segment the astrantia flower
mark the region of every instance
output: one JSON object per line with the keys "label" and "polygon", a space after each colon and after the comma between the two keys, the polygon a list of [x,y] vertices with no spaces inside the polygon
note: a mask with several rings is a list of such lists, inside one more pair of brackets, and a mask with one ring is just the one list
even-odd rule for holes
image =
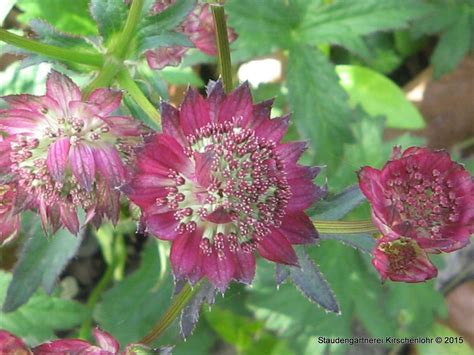
{"label": "astrantia flower", "polygon": [[15,237],[20,227],[20,216],[14,212],[14,207],[16,191],[16,188],[14,184],[7,184],[3,185],[0,185],[0,246],[9,240]]}
{"label": "astrantia flower", "polygon": [[0,330],[0,354],[28,355],[33,353],[30,350],[22,340],[14,335],[4,330]]}
{"label": "astrantia flower", "polygon": [[360,188],[371,204],[373,220],[384,235],[398,235],[414,239],[420,247],[429,252],[449,252],[460,248],[468,244],[470,235],[474,230],[474,185],[471,175],[465,170],[463,166],[452,161],[448,153],[444,151],[431,151],[426,148],[411,147],[401,154],[399,148],[394,149],[393,158],[380,170],[369,167],[365,167],[359,172]]}
{"label": "astrantia flower", "polygon": [[163,133],[156,135],[137,158],[138,172],[127,189],[128,196],[143,210],[143,219],[149,232],[161,239],[172,241],[171,262],[176,279],[186,278],[193,283],[205,275],[222,292],[232,279],[247,283],[253,280],[255,269],[254,250],[267,259],[278,263],[296,265],[298,260],[291,244],[314,243],[318,235],[311,221],[304,211],[324,193],[312,181],[320,169],[301,166],[296,162],[307,146],[303,143],[279,143],[287,129],[289,117],[270,119],[272,100],[253,105],[248,85],[244,84],[228,95],[224,94],[221,82],[217,82],[209,91],[208,99],[204,99],[195,89],[189,89],[180,108],[176,109],[164,102],[161,106]]}
{"label": "astrantia flower", "polygon": [[[196,4],[195,8],[183,21],[176,31],[185,35],[193,44],[199,50],[208,55],[217,55],[217,50],[214,21],[210,9],[209,4]],[[149,65],[152,69],[161,69],[166,66],[177,66],[180,62],[189,48],[181,46],[174,46],[172,47],[164,47],[150,50],[145,53],[146,58]],[[152,7],[152,14],[160,13],[176,2],[176,0],[157,0]],[[230,42],[234,41],[237,37],[235,33],[232,29],[228,29],[228,37]]]}
{"label": "astrantia flower", "polygon": [[404,237],[395,238],[383,237],[378,240],[374,249],[372,263],[379,273],[383,280],[388,279],[393,281],[414,282],[421,282],[431,279],[437,275],[437,270],[429,260],[425,251],[419,246],[415,240]]}
{"label": "astrantia flower", "polygon": [[[87,218],[97,224],[105,215],[113,221],[117,221],[119,209],[119,187],[126,181],[127,173],[126,163],[135,157],[133,148],[141,142],[142,126],[130,117],[116,116],[111,115],[120,105],[121,93],[110,89],[98,89],[91,94],[88,100],[83,100],[79,89],[70,79],[53,70],[48,77],[46,95],[42,96],[18,95],[2,97],[11,107],[0,111],[0,130],[9,134],[11,171],[14,175],[20,190],[34,198],[45,226],[49,223],[54,231],[62,224],[73,233],[77,233],[79,228],[77,208],[83,208],[87,213]],[[6,160],[3,155],[0,161]]]}
{"label": "astrantia flower", "polygon": [[93,332],[97,345],[93,345],[83,340],[77,339],[60,339],[43,343],[32,349],[28,348],[21,339],[6,331],[0,329],[0,354],[15,354],[19,355],[28,354],[40,355],[61,354],[79,354],[102,355],[116,355],[120,354],[127,355],[167,354],[170,353],[157,348],[156,350],[140,344],[129,344],[121,353],[119,343],[109,333],[96,328]]}

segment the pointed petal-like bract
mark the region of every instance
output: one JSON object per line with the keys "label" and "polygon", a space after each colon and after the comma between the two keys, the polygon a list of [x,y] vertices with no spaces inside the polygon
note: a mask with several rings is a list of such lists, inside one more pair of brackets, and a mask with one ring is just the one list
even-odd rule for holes
{"label": "pointed petal-like bract", "polygon": [[67,136],[66,138],[59,139],[51,145],[48,151],[47,159],[46,163],[51,174],[54,179],[59,182],[63,180],[68,161],[70,148],[70,140]]}
{"label": "pointed petal-like bract", "polygon": [[279,143],[288,126],[288,117],[270,119],[272,99],[254,106],[248,84],[244,84],[228,94],[224,92],[222,82],[209,83],[207,100],[194,89],[189,89],[179,110],[162,102],[163,132],[154,136],[137,156],[137,174],[124,189],[132,201],[142,209],[142,220],[149,232],[159,238],[171,241],[171,264],[176,280],[186,279],[193,283],[205,276],[223,293],[233,279],[250,285],[255,274],[255,251],[268,260],[289,265],[297,265],[298,260],[292,245],[314,243],[317,239],[317,231],[303,211],[324,194],[312,181],[321,169],[298,165],[297,160],[306,148],[306,143]]}

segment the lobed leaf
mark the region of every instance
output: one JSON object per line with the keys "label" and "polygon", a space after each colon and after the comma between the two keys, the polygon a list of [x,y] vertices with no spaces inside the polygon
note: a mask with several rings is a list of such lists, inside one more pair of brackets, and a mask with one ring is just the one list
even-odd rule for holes
{"label": "lobed leaf", "polygon": [[103,39],[104,43],[108,41],[115,34],[120,32],[124,25],[128,12],[128,10],[125,4],[124,0],[90,0],[90,11],[97,25],[99,32]]}
{"label": "lobed leaf", "polygon": [[352,136],[349,126],[353,119],[347,95],[339,84],[333,66],[318,49],[302,45],[298,45],[291,48],[288,62],[287,83],[289,91],[288,96],[293,114],[293,120],[303,137],[309,139],[311,146],[314,150],[319,164],[326,164],[331,174],[340,163],[340,157],[342,156],[344,143],[352,142]]}
{"label": "lobed leaf", "polygon": [[[74,301],[62,299],[55,296],[49,296],[39,290],[32,295],[28,302],[13,312],[7,313],[0,313],[0,329],[5,329],[22,338],[30,345],[36,345],[41,342],[56,338],[55,331],[62,330],[67,330],[79,324],[87,313],[84,306]],[[0,303],[5,300],[7,288],[12,279],[12,275],[4,272],[0,272]]]}
{"label": "lobed leaf", "polygon": [[26,234],[27,238],[13,272],[13,277],[11,282],[8,287],[7,294],[3,306],[3,312],[11,312],[27,302],[40,285],[47,293],[51,293],[59,276],[70,260],[76,253],[82,241],[83,235],[83,230],[76,237],[64,229],[59,230],[54,236],[47,238],[43,235],[41,228],[41,223],[38,217],[31,214],[24,214],[23,224],[31,227]]}
{"label": "lobed leaf", "polygon": [[348,35],[351,38],[379,31],[402,28],[407,26],[409,22],[419,18],[427,14],[431,9],[431,7],[419,1],[413,0],[400,1],[396,0],[367,0],[363,1],[355,0],[338,0],[325,5],[318,4],[305,13],[306,15],[299,30],[302,37],[306,42],[313,43],[331,43],[344,45],[346,43],[341,43],[341,39]]}

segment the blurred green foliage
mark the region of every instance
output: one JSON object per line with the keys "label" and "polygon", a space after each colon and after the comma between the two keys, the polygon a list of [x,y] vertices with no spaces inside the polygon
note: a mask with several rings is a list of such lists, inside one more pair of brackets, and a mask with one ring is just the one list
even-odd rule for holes
{"label": "blurred green foliage", "polygon": [[[281,82],[262,84],[253,90],[258,101],[277,96],[273,113],[293,112],[290,131],[285,139],[308,139],[312,150],[303,157],[304,163],[316,163],[326,166],[325,174],[331,195],[356,182],[355,172],[363,165],[379,167],[389,158],[393,145],[422,145],[424,140],[407,132],[387,141],[384,128],[421,129],[424,124],[418,112],[404,97],[400,87],[386,76],[402,65],[406,58],[417,53],[426,42],[426,35],[441,35],[431,60],[437,77],[452,70],[474,44],[474,0],[403,0],[228,0],[226,6],[230,24],[240,36],[233,46],[235,63],[277,53],[283,59],[285,71]],[[322,271],[334,290],[341,309],[341,315],[327,313],[306,299],[289,281],[276,290],[274,264],[258,260],[257,274],[253,286],[232,285],[223,298],[218,296],[214,308],[205,311],[193,335],[184,342],[179,336],[177,323],[168,331],[158,344],[176,344],[174,354],[206,354],[218,348],[232,346],[241,354],[344,354],[346,346],[329,346],[317,343],[316,336],[353,336],[361,328],[365,336],[430,336],[450,333],[433,322],[446,314],[443,296],[435,290],[434,281],[416,285],[389,283],[381,284],[366,254],[333,240],[324,240],[318,245],[309,249],[310,256]],[[172,295],[172,275],[166,262],[167,244],[150,240],[141,255],[141,262],[137,269],[112,285],[102,296],[94,312],[94,319],[104,329],[110,332],[123,344],[143,337],[168,306]],[[110,40],[124,22],[126,7],[121,0],[93,0],[92,15],[104,25],[97,29],[90,14],[88,0],[18,0],[17,5],[23,12],[18,19],[25,25],[37,17],[63,31],[86,35],[102,35]],[[75,302],[47,296],[38,290],[26,305],[0,318],[0,327],[13,331],[33,344],[52,337],[55,330],[72,328],[80,323],[82,306]],[[157,72],[136,65],[135,79],[152,102],[158,106],[160,98],[167,98],[166,86],[189,84],[202,88],[205,83],[189,65],[216,62],[211,58],[191,51],[182,66]],[[16,63],[0,74],[1,94],[27,92],[39,94],[43,90],[45,77],[44,63],[24,69]],[[91,37],[86,41],[52,31],[47,23],[35,21],[32,26],[48,43],[82,47],[97,45]],[[141,23],[143,43],[146,33],[161,43],[168,40],[169,30],[182,14],[170,12],[163,18],[171,23],[161,28],[151,21]],[[147,122],[146,115],[127,96],[125,110]],[[369,219],[369,207],[365,203],[347,217],[353,219]],[[2,303],[11,275],[0,273],[0,299]],[[331,56],[342,48],[346,53],[334,63]],[[429,354],[433,347],[418,347],[422,354]],[[110,242],[102,237],[101,243],[105,252]],[[459,354],[468,354],[466,347],[459,346]],[[44,317],[52,309],[58,317]],[[191,1],[182,1],[181,6],[190,6]],[[31,257],[40,257],[41,247]],[[465,162],[473,170],[473,159]]]}

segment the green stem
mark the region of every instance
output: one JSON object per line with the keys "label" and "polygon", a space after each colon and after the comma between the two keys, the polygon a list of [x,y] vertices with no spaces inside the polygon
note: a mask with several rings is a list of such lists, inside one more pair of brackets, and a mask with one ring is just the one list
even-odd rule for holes
{"label": "green stem", "polygon": [[108,59],[102,67],[97,77],[87,85],[83,92],[84,98],[87,98],[94,89],[101,87],[106,87],[110,86],[123,66],[123,62],[132,39],[133,34],[140,19],[140,15],[144,4],[144,0],[133,0],[126,22],[123,29],[114,45],[111,46],[108,51]]}
{"label": "green stem", "polygon": [[[112,259],[108,265],[105,272],[94,289],[92,291],[87,301],[86,305],[87,311],[87,315],[85,319],[81,325],[79,333],[79,338],[86,340],[89,340],[91,333],[92,326],[93,320],[93,312],[96,305],[99,300],[101,295],[111,281],[112,280],[117,262],[116,251],[116,247],[117,243],[120,244],[120,240],[116,240],[112,249]],[[124,237],[120,235],[116,235],[116,239],[122,238]]]}
{"label": "green stem", "polygon": [[130,41],[136,28],[140,18],[144,4],[144,0],[132,0],[132,2],[128,16],[124,27],[115,45],[112,50],[113,54],[117,57],[121,59],[125,59],[126,54],[129,47]]}
{"label": "green stem", "polygon": [[169,308],[156,324],[145,337],[138,342],[149,346],[153,341],[160,337],[163,333],[173,322],[191,299],[200,288],[200,283],[196,284],[193,288],[187,282],[185,285],[175,298]]}
{"label": "green stem", "polygon": [[378,229],[375,227],[371,221],[313,221],[313,223],[316,228],[320,233],[329,234],[343,234],[366,233],[377,233]]}
{"label": "green stem", "polygon": [[114,79],[123,66],[123,65],[112,57],[113,58],[108,58],[102,69],[100,70],[98,74],[83,90],[83,98],[87,99],[92,92],[96,89],[102,87],[108,87],[114,80]]}
{"label": "green stem", "polygon": [[3,29],[0,29],[0,40],[11,45],[39,54],[60,60],[74,63],[83,64],[95,67],[101,67],[104,63],[104,57],[97,53],[87,53],[42,43],[16,35]]}
{"label": "green stem", "polygon": [[148,99],[135,82],[129,73],[126,69],[122,69],[118,74],[117,79],[120,86],[121,87],[126,90],[129,94],[150,118],[158,124],[160,124],[161,120],[160,114],[154,106]]}
{"label": "green stem", "polygon": [[220,72],[223,80],[224,86],[226,92],[230,92],[233,87],[232,81],[231,60],[226,19],[224,8],[223,4],[211,4],[211,8],[214,20],[217,43],[219,63]]}

